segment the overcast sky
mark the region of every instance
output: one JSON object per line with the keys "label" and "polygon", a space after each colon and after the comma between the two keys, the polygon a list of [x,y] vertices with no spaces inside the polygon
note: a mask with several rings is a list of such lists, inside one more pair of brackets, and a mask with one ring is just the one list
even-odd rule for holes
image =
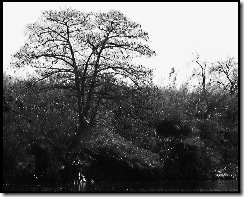
{"label": "overcast sky", "polygon": [[54,2],[51,3],[47,2],[13,2],[9,3],[3,2],[3,66],[5,71],[10,60],[10,55],[17,51],[20,46],[24,44],[24,29],[26,24],[37,21],[43,10],[56,9],[67,7],[71,7],[81,11],[108,11],[112,9],[120,11],[131,19],[140,23],[143,29],[149,33],[150,45],[156,52],[158,56],[145,60],[143,59],[142,63],[155,69],[155,81],[158,85],[165,83],[165,79],[167,78],[172,67],[174,67],[178,73],[178,81],[186,80],[190,73],[190,69],[193,65],[188,66],[193,58],[193,53],[198,52],[202,60],[210,62],[226,58],[228,56],[238,59],[238,3],[234,2],[204,3],[206,2],[197,3],[185,2],[181,3],[159,2],[113,2],[115,3],[107,2]]}

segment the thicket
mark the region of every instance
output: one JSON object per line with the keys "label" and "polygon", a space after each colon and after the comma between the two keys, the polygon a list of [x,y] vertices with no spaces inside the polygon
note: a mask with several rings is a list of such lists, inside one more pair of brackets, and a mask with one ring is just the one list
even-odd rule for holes
{"label": "thicket", "polygon": [[238,103],[238,92],[231,93],[215,85],[209,86],[203,94],[201,87],[190,91],[185,83],[179,90],[173,87],[159,88],[155,86],[147,86],[138,88],[122,84],[109,84],[115,87],[112,92],[117,98],[104,100],[93,127],[84,133],[79,145],[72,154],[67,155],[69,143],[78,128],[77,108],[73,92],[57,89],[47,89],[47,84],[40,82],[30,86],[31,80],[11,82],[4,74],[3,87],[3,177],[5,182],[47,182],[70,181],[75,170],[72,166],[77,159],[81,161],[81,165],[86,174],[96,180],[133,180],[139,177],[142,180],[189,179],[209,179],[218,178],[218,174],[228,174],[229,178],[238,178],[239,150],[239,141],[238,122],[239,118]]}

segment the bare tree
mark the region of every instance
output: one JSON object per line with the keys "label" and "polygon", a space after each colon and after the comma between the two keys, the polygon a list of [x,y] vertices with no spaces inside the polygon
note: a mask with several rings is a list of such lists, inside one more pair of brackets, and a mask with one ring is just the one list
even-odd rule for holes
{"label": "bare tree", "polygon": [[213,81],[217,83],[219,86],[225,90],[226,90],[232,95],[238,91],[238,63],[233,59],[235,58],[227,58],[226,60],[218,61],[214,64],[213,65],[210,70],[210,73],[214,75],[214,79]]}
{"label": "bare tree", "polygon": [[104,82],[110,78],[116,81],[124,81],[129,82],[138,86],[145,84],[151,75],[151,71],[140,65],[133,64],[131,60],[137,56],[145,56],[150,57],[156,53],[151,50],[147,44],[149,38],[148,33],[142,30],[140,24],[132,21],[120,12],[112,10],[107,13],[95,12],[85,13],[67,7],[66,9],[58,11],[52,10],[43,12],[38,22],[26,25],[26,34],[28,37],[24,45],[13,57],[12,65],[18,68],[26,66],[32,66],[40,76],[39,80],[43,80],[50,82],[51,88],[60,88],[74,90],[77,98],[79,122],[80,126],[72,144],[74,146],[78,142],[81,135],[92,123],[104,94]]}
{"label": "bare tree", "polygon": [[206,90],[207,80],[208,69],[207,62],[205,61],[201,61],[199,55],[200,54],[196,54],[196,58],[192,61],[195,63],[196,63],[198,69],[194,69],[192,76],[192,77],[196,76],[200,78],[200,82],[202,90],[203,95],[204,94]]}
{"label": "bare tree", "polygon": [[198,78],[201,89],[201,91],[199,95],[198,101],[196,104],[196,108],[198,111],[200,117],[204,119],[205,117],[206,119],[207,109],[209,104],[207,98],[207,94],[206,90],[211,81],[211,79],[209,76],[209,66],[210,64],[205,61],[202,61],[198,53],[196,53],[196,55],[193,61],[191,62],[195,63],[196,66],[193,71],[192,77],[197,77],[197,80]]}

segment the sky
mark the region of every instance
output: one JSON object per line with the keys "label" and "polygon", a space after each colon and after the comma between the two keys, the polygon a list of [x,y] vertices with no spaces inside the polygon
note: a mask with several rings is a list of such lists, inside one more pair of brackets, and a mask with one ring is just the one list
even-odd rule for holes
{"label": "sky", "polygon": [[41,11],[53,9],[58,9],[66,7],[71,7],[81,11],[101,11],[106,12],[110,10],[119,10],[129,18],[134,21],[139,22],[144,30],[148,32],[150,41],[149,44],[152,49],[156,51],[157,56],[147,59],[142,59],[138,61],[144,65],[154,69],[154,82],[158,85],[165,85],[172,67],[176,69],[178,83],[182,83],[188,79],[195,65],[191,61],[195,58],[194,54],[199,53],[200,57],[202,61],[212,62],[229,57],[233,57],[238,59],[238,2],[181,2],[105,2],[13,2],[3,2],[3,69],[8,73],[12,73],[8,68],[10,60],[10,55],[17,51],[24,43],[24,30],[26,24],[36,22],[41,15]]}

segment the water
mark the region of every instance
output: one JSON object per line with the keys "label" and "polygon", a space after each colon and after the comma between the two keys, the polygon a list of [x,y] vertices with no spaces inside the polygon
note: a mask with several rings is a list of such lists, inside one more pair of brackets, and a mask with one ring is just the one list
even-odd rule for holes
{"label": "water", "polygon": [[6,192],[238,192],[238,180],[217,180],[213,181],[173,181],[151,182],[98,182],[91,185],[85,185],[87,184],[79,185],[46,185],[3,185],[3,191]]}

